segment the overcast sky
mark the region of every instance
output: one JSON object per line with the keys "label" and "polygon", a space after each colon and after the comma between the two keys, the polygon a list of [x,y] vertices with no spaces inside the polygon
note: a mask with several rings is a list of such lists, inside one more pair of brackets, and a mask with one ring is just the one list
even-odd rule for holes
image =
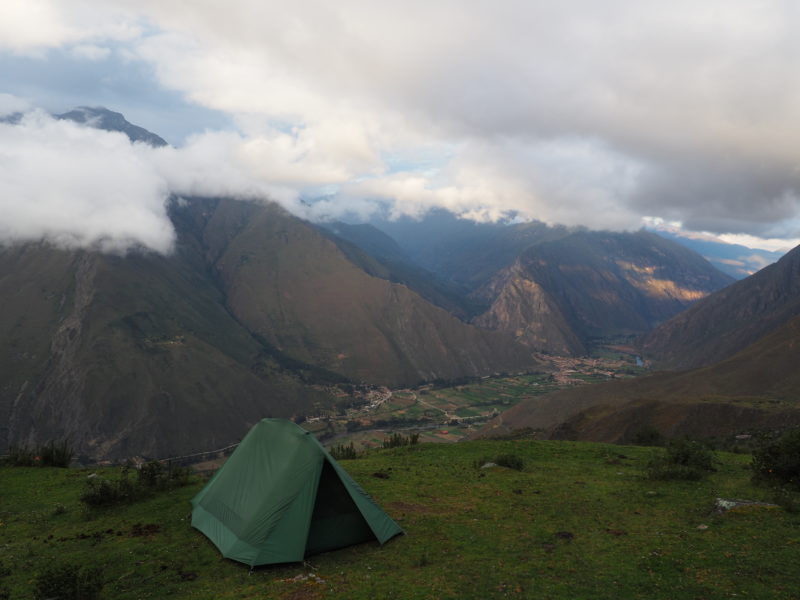
{"label": "overcast sky", "polygon": [[[727,234],[727,239],[771,248],[794,246],[800,237],[800,172],[796,147],[800,121],[800,39],[795,30],[800,10],[790,1],[506,0],[294,1],[250,0],[3,0],[0,4],[0,113],[29,112],[19,125],[0,125],[0,239],[29,239],[44,235],[73,244],[102,243],[121,248],[133,241],[161,251],[169,248],[172,234],[162,206],[169,193],[225,193],[254,198],[269,196],[308,218],[367,215],[379,205],[396,214],[420,215],[433,206],[477,219],[495,219],[514,214],[552,223],[631,230],[658,220],[681,224],[685,230]],[[63,112],[77,105],[103,105],[166,138],[174,147],[157,150],[132,145],[120,136],[53,121],[46,112]],[[307,210],[299,198],[327,197]]]}

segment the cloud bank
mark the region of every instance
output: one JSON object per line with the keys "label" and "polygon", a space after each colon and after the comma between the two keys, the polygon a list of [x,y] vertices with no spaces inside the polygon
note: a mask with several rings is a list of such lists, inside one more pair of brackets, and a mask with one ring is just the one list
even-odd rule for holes
{"label": "cloud bank", "polygon": [[[800,178],[794,140],[800,121],[800,78],[796,77],[800,40],[793,31],[800,9],[789,0],[677,2],[568,0],[558,3],[530,0],[407,2],[237,0],[223,4],[210,0],[182,3],[147,0],[81,0],[68,9],[54,0],[9,1],[4,7],[9,36],[1,35],[8,52],[29,54],[56,47],[94,61],[103,56],[109,40],[123,46],[130,61],[149,65],[161,86],[180,93],[192,103],[232,115],[239,131],[198,135],[180,150],[168,149],[153,165],[162,186],[200,191],[234,188],[248,194],[271,193],[299,211],[298,196],[325,195],[307,214],[318,218],[367,213],[387,204],[394,214],[421,214],[433,207],[444,207],[471,218],[493,219],[510,213],[554,223],[616,229],[638,227],[646,216],[681,222],[689,229],[784,239],[800,236]],[[202,171],[200,155],[221,165],[231,184]]]}
{"label": "cloud bank", "polygon": [[155,148],[142,143],[131,143],[123,133],[103,131],[65,120],[58,120],[39,109],[25,114],[16,124],[0,122],[0,237],[0,244],[44,240],[69,248],[88,247],[117,252],[139,247],[167,254],[172,248],[175,236],[165,205],[171,195],[195,195],[226,196],[249,199],[275,199],[296,212],[302,211],[294,190],[270,184],[250,175],[236,156],[243,144],[240,137],[230,134],[209,134],[192,139],[182,148]]}

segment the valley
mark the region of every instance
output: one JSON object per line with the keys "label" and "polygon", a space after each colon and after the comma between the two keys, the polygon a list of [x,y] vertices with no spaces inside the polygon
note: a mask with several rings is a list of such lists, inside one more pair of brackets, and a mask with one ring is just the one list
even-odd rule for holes
{"label": "valley", "polygon": [[417,433],[420,441],[443,443],[458,442],[478,431],[486,422],[523,401],[530,400],[555,391],[590,384],[633,377],[645,373],[646,369],[637,365],[635,356],[603,347],[596,351],[596,357],[573,357],[536,354],[536,359],[544,366],[540,372],[472,378],[456,385],[428,384],[413,388],[390,389],[385,387],[371,387],[354,393],[349,408],[341,398],[338,404],[342,407],[325,415],[308,417],[302,424],[305,429],[314,432],[328,447],[353,444],[357,451],[380,447],[391,433],[400,432],[406,435]]}

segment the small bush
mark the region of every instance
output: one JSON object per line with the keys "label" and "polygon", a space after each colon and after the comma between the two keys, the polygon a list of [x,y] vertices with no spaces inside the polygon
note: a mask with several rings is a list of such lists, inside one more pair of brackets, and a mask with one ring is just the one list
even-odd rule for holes
{"label": "small bush", "polygon": [[36,457],[36,453],[35,449],[31,449],[24,445],[13,445],[9,447],[8,455],[6,459],[6,463],[11,466],[34,466],[37,464]]}
{"label": "small bush", "polygon": [[503,454],[496,457],[493,462],[500,466],[519,471],[524,470],[524,460],[515,454]]}
{"label": "small bush", "polygon": [[659,430],[652,426],[645,426],[632,435],[629,443],[633,445],[644,446],[665,446],[665,439]]}
{"label": "small bush", "polygon": [[141,465],[137,471],[137,481],[139,485],[148,488],[154,489],[163,487],[167,484],[168,480],[163,464],[155,460],[151,460]]}
{"label": "small bush", "polygon": [[389,438],[383,440],[382,447],[385,449],[419,444],[419,433],[414,433],[408,436],[397,433],[392,433]]}
{"label": "small bush", "polygon": [[480,469],[487,464],[492,464],[503,467],[520,471],[524,470],[524,460],[515,454],[503,454],[492,457],[493,456],[485,456],[472,462],[475,469]]}
{"label": "small bush", "polygon": [[100,598],[100,593],[104,584],[102,570],[98,567],[83,567],[73,564],[56,564],[49,567],[37,575],[35,582],[34,595],[34,600],[96,600]]}
{"label": "small bush", "polygon": [[754,481],[775,485],[781,485],[800,490],[800,427],[786,432],[779,437],[771,436],[764,436],[758,442],[753,452],[753,457],[751,465]]}
{"label": "small bush", "polygon": [[42,466],[49,466],[67,468],[72,460],[74,454],[73,450],[66,441],[57,442],[51,441],[40,447],[38,453],[40,457]]}
{"label": "small bush", "polygon": [[137,488],[125,475],[121,479],[114,481],[103,479],[98,477],[87,480],[87,486],[84,492],[80,497],[80,501],[86,505],[93,508],[104,507],[127,503],[134,501],[139,495]]}
{"label": "small bush", "polygon": [[110,480],[98,477],[87,478],[87,486],[79,500],[89,507],[98,508],[134,502],[155,492],[185,485],[189,480],[191,472],[189,468],[170,464],[166,467],[158,461],[151,461],[141,466],[137,471],[136,481],[129,479],[129,473],[133,467],[132,463],[126,464],[121,470],[119,480]]}
{"label": "small bush", "polygon": [[646,468],[648,478],[663,480],[700,480],[710,472],[715,471],[714,464],[715,460],[712,451],[704,444],[698,441],[684,439],[680,440],[670,440],[663,452],[653,457]]}
{"label": "small bush", "polygon": [[773,495],[773,502],[785,510],[786,512],[795,514],[800,512],[800,493],[794,488],[789,488],[781,486],[776,486]]}
{"label": "small bush", "polygon": [[346,446],[342,444],[335,446],[330,449],[330,454],[335,460],[339,460],[354,459],[358,458],[358,454],[352,442]]}
{"label": "small bush", "polygon": [[70,463],[74,454],[73,450],[66,441],[59,442],[51,441],[46,444],[34,448],[30,448],[26,445],[13,445],[9,447],[9,453],[5,462],[11,466],[49,466],[67,468]]}

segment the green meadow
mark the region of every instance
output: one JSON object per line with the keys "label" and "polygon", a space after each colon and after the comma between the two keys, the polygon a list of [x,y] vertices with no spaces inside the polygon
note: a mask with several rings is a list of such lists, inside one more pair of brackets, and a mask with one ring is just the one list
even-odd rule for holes
{"label": "green meadow", "polygon": [[[643,470],[656,449],[571,442],[515,440],[422,445],[370,451],[364,457],[341,464],[407,532],[383,545],[368,543],[308,558],[307,562],[254,569],[223,559],[205,537],[189,525],[190,498],[204,485],[201,479],[122,507],[87,510],[79,500],[90,474],[115,478],[120,469],[0,468],[0,598],[32,599],[38,575],[51,565],[65,563],[99,568],[103,582],[103,599],[181,598],[202,599],[454,599],[476,598],[712,600],[726,598],[795,599],[800,595],[800,516],[774,507],[751,507],[716,513],[716,497],[770,501],[771,491],[750,483],[749,455],[717,453],[717,470],[699,482],[650,481]],[[513,455],[523,461],[523,470],[481,466],[500,455]]]}

